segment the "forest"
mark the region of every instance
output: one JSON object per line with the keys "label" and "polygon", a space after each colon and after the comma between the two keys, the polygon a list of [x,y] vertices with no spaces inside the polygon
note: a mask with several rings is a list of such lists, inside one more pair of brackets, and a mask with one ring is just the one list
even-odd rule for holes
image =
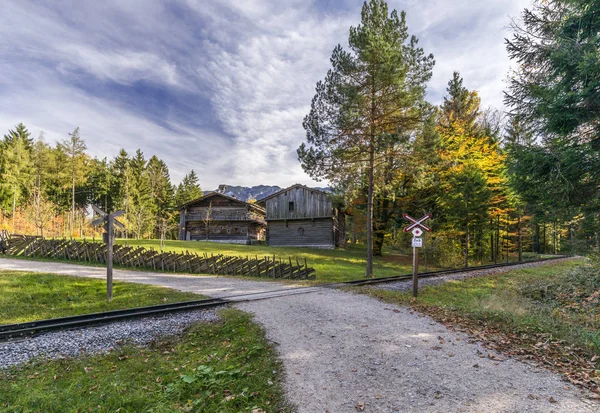
{"label": "forest", "polygon": [[[404,211],[414,216],[430,212],[433,232],[424,239],[431,258],[439,263],[456,265],[518,258],[525,253],[577,253],[599,248],[600,108],[599,5],[583,1],[535,2],[512,26],[513,35],[504,42],[515,69],[507,75],[504,110],[483,107],[478,92],[464,86],[470,82],[456,71],[450,79],[442,102],[427,102],[427,88],[435,66],[434,56],[419,47],[417,38],[409,34],[404,12],[389,11],[385,1],[372,0],[364,5],[361,24],[351,28],[347,48],[338,45],[331,53],[332,68],[318,84],[309,112],[303,122],[307,140],[298,148],[298,158],[305,172],[315,180],[322,180],[332,189],[337,205],[347,213],[348,243],[366,243],[370,260],[389,247],[406,248],[410,239],[402,233]],[[87,152],[84,135],[78,127],[53,146],[45,142],[42,134],[34,139],[22,123],[6,133],[0,147],[0,229],[49,237],[89,237],[99,234],[90,226],[89,205],[94,204],[107,211],[123,209],[126,229],[118,236],[130,238],[174,238],[177,233],[177,206],[202,194],[197,173],[191,170],[177,186],[171,181],[168,166],[154,154],[148,160],[140,149],[131,154],[122,150],[111,159],[98,159]]]}
{"label": "forest", "polygon": [[122,149],[113,159],[98,159],[87,152],[85,141],[77,128],[64,139],[53,146],[45,142],[42,133],[34,140],[24,124],[19,124],[5,135],[0,147],[0,169],[1,173],[0,200],[2,211],[0,215],[0,229],[6,229],[14,233],[39,235],[49,237],[96,237],[102,230],[91,227],[88,206],[94,204],[109,213],[120,209],[126,211],[122,220],[126,228],[117,235],[127,238],[172,238],[176,236],[179,219],[176,206],[202,196],[197,174],[194,170],[190,171],[177,186],[171,182],[168,166],[155,155],[147,159],[139,148],[132,156]]}

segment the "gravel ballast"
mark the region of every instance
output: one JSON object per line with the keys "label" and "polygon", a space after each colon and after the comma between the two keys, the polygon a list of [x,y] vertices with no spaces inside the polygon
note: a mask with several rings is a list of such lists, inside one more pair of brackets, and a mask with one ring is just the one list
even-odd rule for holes
{"label": "gravel ballast", "polygon": [[[516,269],[531,268],[546,265],[550,265],[570,259],[576,259],[574,258],[563,258],[565,259],[547,260],[549,261],[526,263],[515,266],[510,266],[477,270],[459,273],[419,279],[419,287],[438,285],[451,281],[457,281],[477,277],[496,275],[512,271]],[[412,291],[412,280],[405,280],[392,283],[388,283],[376,285],[370,288],[394,291]]]}
{"label": "gravel ballast", "polygon": [[125,321],[82,329],[53,332],[20,341],[0,343],[0,369],[6,368],[35,359],[75,357],[84,354],[88,355],[107,352],[124,343],[139,345],[144,345],[161,336],[168,336],[179,335],[191,324],[197,322],[211,322],[219,319],[214,311],[199,310],[156,317],[148,317],[140,319]]}

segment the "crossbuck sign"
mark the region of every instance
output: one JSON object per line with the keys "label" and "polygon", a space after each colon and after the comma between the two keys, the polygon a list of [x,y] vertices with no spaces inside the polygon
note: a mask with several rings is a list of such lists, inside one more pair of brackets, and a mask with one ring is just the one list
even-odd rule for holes
{"label": "crossbuck sign", "polygon": [[124,214],[125,213],[122,209],[109,214],[92,204],[93,211],[100,216],[92,222],[92,225],[97,226],[104,224],[105,233],[103,237],[107,245],[107,255],[106,259],[107,265],[107,301],[111,301],[112,298],[113,260],[114,226],[124,229],[124,225],[115,218]]}
{"label": "crossbuck sign", "polygon": [[403,217],[411,223],[409,226],[404,229],[404,232],[412,232],[415,237],[419,237],[425,231],[430,232],[431,228],[423,224],[423,222],[430,218],[431,214],[429,213],[419,219],[416,219],[405,213],[404,212]]}
{"label": "crossbuck sign", "polygon": [[418,248],[423,247],[423,242],[422,238],[418,238],[423,234],[424,231],[430,232],[431,228],[422,223],[428,220],[431,216],[430,212],[418,219],[416,219],[405,213],[403,217],[411,223],[404,230],[404,232],[412,232],[413,236],[412,242],[413,254],[413,297],[416,298],[418,291]]}

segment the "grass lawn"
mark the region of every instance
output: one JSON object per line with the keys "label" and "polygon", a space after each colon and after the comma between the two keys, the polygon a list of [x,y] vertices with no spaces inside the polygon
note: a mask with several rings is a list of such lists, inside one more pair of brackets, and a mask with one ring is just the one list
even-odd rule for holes
{"label": "grass lawn", "polygon": [[[309,267],[316,268],[316,281],[324,283],[347,281],[364,278],[366,250],[363,245],[350,245],[345,249],[329,250],[325,249],[305,248],[271,247],[263,245],[246,245],[189,241],[165,241],[165,250],[179,252],[218,254],[237,256],[276,256],[281,258],[296,257],[300,260],[306,259]],[[375,258],[374,269],[375,276],[387,276],[405,274],[411,272],[411,257],[391,252],[386,252],[383,257]],[[159,249],[159,240],[129,240],[119,239],[116,243],[149,248]]]}
{"label": "grass lawn", "polygon": [[286,412],[280,384],[277,379],[280,368],[272,348],[264,338],[263,332],[251,319],[249,315],[233,309],[221,310],[221,322],[208,324],[199,323],[192,327],[180,338],[164,339],[146,348],[126,346],[106,354],[72,359],[30,363],[18,368],[0,371],[0,412],[43,412],[47,413],[78,412],[225,412],[235,413],[244,412]]}
{"label": "grass lawn", "polygon": [[0,271],[0,324],[8,324],[104,311],[121,309],[172,302],[185,301],[204,298],[197,294],[182,292],[165,288],[122,282],[115,282],[113,286],[114,299],[108,304],[106,300],[106,282],[102,280],[47,274],[12,271]]}
{"label": "grass lawn", "polygon": [[418,311],[428,314],[439,321],[470,333],[492,348],[545,364],[553,369],[567,374],[568,379],[577,384],[581,384],[600,393],[600,308],[600,278],[597,267],[579,260],[571,260],[532,268],[515,270],[502,274],[459,281],[452,281],[436,286],[428,286],[421,289],[417,301],[413,303],[410,293],[395,292],[369,289],[368,293],[387,302],[409,305]]}

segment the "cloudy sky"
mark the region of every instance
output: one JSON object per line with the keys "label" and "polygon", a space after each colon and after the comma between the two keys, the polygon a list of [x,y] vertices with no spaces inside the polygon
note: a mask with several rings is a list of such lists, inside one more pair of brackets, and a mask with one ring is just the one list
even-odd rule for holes
{"label": "cloudy sky", "polygon": [[[169,164],[173,181],[177,182],[191,169],[197,170],[205,190],[219,184],[242,185],[270,184],[283,186],[313,182],[302,171],[294,152],[305,137],[301,122],[308,111],[316,82],[326,76],[331,52],[337,43],[347,47],[348,27],[359,24],[362,2],[357,0],[98,0],[0,1],[0,15],[4,16],[0,31],[0,134],[22,121],[36,137],[42,130],[48,143],[63,139],[78,125],[91,155],[112,158],[121,147],[132,153],[140,147],[148,158],[155,154]],[[510,17],[516,17],[530,2],[526,0],[390,0],[390,9],[406,10],[409,32],[417,36],[426,52],[434,54],[436,62],[427,100],[440,104],[447,82],[454,70],[461,71],[467,87],[481,92],[483,105],[501,108],[504,79],[510,65],[503,43]]]}

